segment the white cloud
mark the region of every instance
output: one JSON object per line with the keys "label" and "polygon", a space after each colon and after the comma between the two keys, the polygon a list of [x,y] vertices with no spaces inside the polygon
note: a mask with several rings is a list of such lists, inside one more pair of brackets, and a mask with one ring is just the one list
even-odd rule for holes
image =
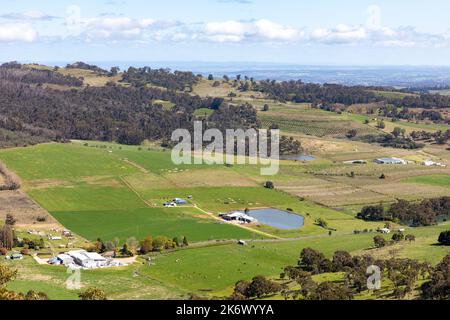
{"label": "white cloud", "polygon": [[28,24],[20,23],[16,23],[12,24],[0,24],[0,42],[32,42],[36,40],[38,36],[37,31],[33,27]]}
{"label": "white cloud", "polygon": [[364,40],[368,37],[367,30],[362,27],[356,27],[348,26],[344,24],[341,24],[336,27],[331,29],[323,28],[319,28],[312,31],[310,38],[314,41],[331,44],[348,43],[352,43]]}
{"label": "white cloud", "polygon": [[[392,46],[412,47],[425,46],[441,47],[450,45],[450,33],[432,34],[420,33],[411,27],[396,27],[382,26],[381,7],[374,5],[367,8],[367,21],[361,25],[341,24],[334,27],[319,27],[312,29],[293,27],[266,19],[243,21],[232,20],[192,23],[187,23],[171,20],[163,20],[155,18],[138,19],[116,14],[104,14],[96,17],[88,18],[82,17],[80,7],[74,5],[67,8],[66,13],[66,30],[62,32],[61,37],[95,43],[99,41],[109,42],[132,41],[139,43],[148,43],[152,41],[165,42],[207,41],[221,43],[292,43],[308,45],[320,44],[332,46],[337,45]],[[28,15],[37,18],[43,16],[36,12]]]}
{"label": "white cloud", "polygon": [[29,11],[21,13],[9,13],[0,15],[0,18],[11,20],[18,20],[37,21],[48,21],[53,20],[58,18],[58,17],[50,15],[47,14],[37,10],[31,10],[33,11]]}
{"label": "white cloud", "polygon": [[290,41],[297,40],[303,36],[304,32],[294,28],[288,27],[272,22],[268,20],[258,20],[255,24],[258,29],[258,32],[261,37],[271,40],[275,40]]}
{"label": "white cloud", "polygon": [[247,41],[251,42],[256,41],[264,42],[283,41],[288,42],[298,40],[305,34],[301,30],[281,25],[266,19],[262,19],[254,22],[241,22],[232,20],[223,22],[210,22],[205,24],[204,31],[207,40],[218,42],[240,42]]}

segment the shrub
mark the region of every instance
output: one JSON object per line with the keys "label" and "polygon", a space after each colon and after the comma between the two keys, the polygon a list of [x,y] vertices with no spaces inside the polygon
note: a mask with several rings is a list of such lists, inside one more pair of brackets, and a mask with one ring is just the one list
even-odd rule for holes
{"label": "shrub", "polygon": [[441,233],[438,239],[438,241],[441,245],[450,246],[450,230],[448,230]]}
{"label": "shrub", "polygon": [[271,181],[267,181],[264,186],[265,188],[270,189],[274,189],[274,183]]}

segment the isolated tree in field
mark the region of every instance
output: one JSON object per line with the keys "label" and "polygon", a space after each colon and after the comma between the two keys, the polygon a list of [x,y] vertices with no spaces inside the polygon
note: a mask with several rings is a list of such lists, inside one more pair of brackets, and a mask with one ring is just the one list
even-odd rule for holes
{"label": "isolated tree in field", "polygon": [[188,240],[186,236],[184,236],[183,239],[183,246],[189,246],[189,244]]}
{"label": "isolated tree in field", "polygon": [[392,135],[396,138],[401,137],[399,136],[404,136],[405,134],[405,129],[403,129],[399,127],[395,127],[392,133]]}
{"label": "isolated tree in field", "polygon": [[8,214],[6,215],[5,224],[12,226],[14,226],[17,221],[13,216],[14,215]]}
{"label": "isolated tree in field", "polygon": [[385,129],[385,122],[383,120],[379,120],[377,123],[377,128],[380,129]]}
{"label": "isolated tree in field", "polygon": [[96,288],[88,288],[87,290],[79,294],[79,298],[82,300],[107,300],[107,298],[106,294],[103,290]]}
{"label": "isolated tree in field", "polygon": [[379,236],[376,236],[373,238],[374,242],[376,248],[381,248],[386,246],[386,241],[383,237]]}
{"label": "isolated tree in field", "polygon": [[401,232],[397,232],[392,235],[392,240],[396,242],[399,242],[404,240],[405,239],[405,235]]}
{"label": "isolated tree in field", "polygon": [[265,188],[270,189],[274,189],[274,183],[271,181],[267,181],[264,186]]}
{"label": "isolated tree in field", "polygon": [[450,230],[442,232],[439,236],[438,241],[441,245],[450,246]]}
{"label": "isolated tree in field", "polygon": [[268,112],[270,108],[268,104],[264,104],[263,108],[262,109],[263,112]]}
{"label": "isolated tree in field", "polygon": [[214,80],[214,76],[211,74],[208,75],[208,80],[210,81]]}
{"label": "isolated tree in field", "polygon": [[328,223],[325,219],[320,217],[315,220],[315,224],[325,229],[329,228],[328,227]]}
{"label": "isolated tree in field", "polygon": [[348,131],[346,135],[347,137],[347,138],[351,139],[357,136],[357,130],[353,129],[352,129]]}

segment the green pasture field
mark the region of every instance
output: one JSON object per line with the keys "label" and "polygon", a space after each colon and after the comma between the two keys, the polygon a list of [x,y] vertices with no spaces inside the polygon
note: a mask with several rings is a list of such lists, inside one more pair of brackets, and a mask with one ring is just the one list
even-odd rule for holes
{"label": "green pasture field", "polygon": [[89,148],[78,144],[61,144],[52,143],[22,148],[0,150],[0,160],[6,163],[9,168],[19,174],[22,179],[27,180],[55,179],[70,180],[90,176],[113,175],[120,175],[138,172],[136,168],[122,161],[114,154],[102,149]]}
{"label": "green pasture field", "polygon": [[435,186],[450,187],[450,175],[428,175],[424,176],[419,176],[405,179],[404,181],[408,183],[415,183],[429,185]]}
{"label": "green pasture field", "polygon": [[87,239],[94,241],[100,237],[103,241],[117,239],[123,241],[130,237],[134,237],[137,239],[143,239],[147,236],[165,236],[172,238],[179,236],[186,236],[190,242],[209,241],[219,239],[245,239],[260,238],[263,236],[255,235],[250,231],[227,224],[223,224],[205,215],[201,216],[199,212],[192,208],[128,208],[120,210],[74,211],[51,211],[52,215],[65,226],[81,235]]}
{"label": "green pasture field", "polygon": [[186,250],[176,252],[154,258],[154,265],[146,269],[146,273],[165,283],[176,284],[180,287],[193,292],[214,295],[229,295],[232,287],[238,280],[250,279],[256,275],[261,275],[277,277],[287,265],[296,265],[300,253],[303,248],[312,247],[323,252],[329,256],[337,250],[344,249],[351,251],[360,250],[371,246],[373,235],[361,235],[357,236],[322,237],[293,241],[260,243],[252,242],[247,246],[227,245]]}

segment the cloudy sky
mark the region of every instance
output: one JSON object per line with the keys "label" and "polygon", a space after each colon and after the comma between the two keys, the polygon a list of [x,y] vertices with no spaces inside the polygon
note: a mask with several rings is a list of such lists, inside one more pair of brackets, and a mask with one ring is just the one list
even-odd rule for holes
{"label": "cloudy sky", "polygon": [[327,0],[164,0],[1,0],[0,13],[0,61],[18,60],[25,61],[70,61],[74,60],[97,61],[212,61],[216,62],[233,61],[270,62],[321,65],[450,65],[450,0],[347,0],[343,1]]}

